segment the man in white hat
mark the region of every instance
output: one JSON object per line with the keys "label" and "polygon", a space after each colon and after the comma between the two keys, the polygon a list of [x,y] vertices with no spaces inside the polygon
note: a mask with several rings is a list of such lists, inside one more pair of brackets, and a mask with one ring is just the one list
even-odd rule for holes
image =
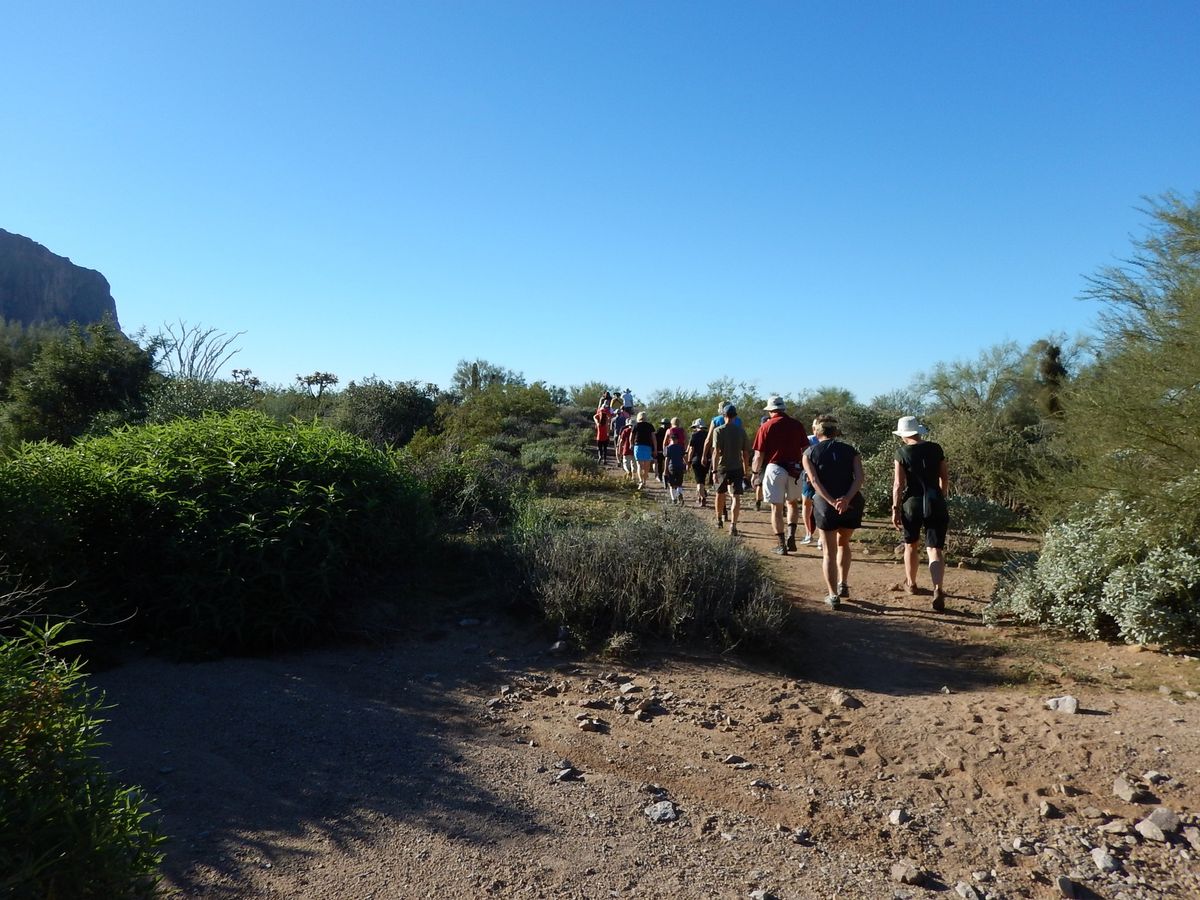
{"label": "man in white hat", "polygon": [[[759,428],[754,439],[751,468],[755,485],[762,484],[765,498],[771,505],[771,521],[779,545],[772,551],[784,556],[797,549],[795,537],[802,495],[803,456],[809,445],[808,436],[803,424],[786,413],[786,401],[780,396],[771,396],[764,408],[769,417]],[[785,538],[785,504],[787,529]]]}

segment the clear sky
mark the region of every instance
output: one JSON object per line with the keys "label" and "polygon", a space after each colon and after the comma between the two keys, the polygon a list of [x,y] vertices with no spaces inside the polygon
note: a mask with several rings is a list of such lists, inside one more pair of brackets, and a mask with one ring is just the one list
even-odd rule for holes
{"label": "clear sky", "polygon": [[1182,2],[586,2],[339,2],[0,0],[0,224],[107,276],[126,332],[181,319],[244,334],[236,363],[275,383],[312,371],[447,383],[457,359],[480,357],[561,386],[599,380],[647,394],[655,388],[699,388],[724,375],[789,395],[821,385],[843,385],[867,401],[940,360],[968,358],[995,342],[1086,330],[1097,309],[1079,300],[1087,274],[1128,254],[1145,196],[1200,190],[1200,2]]}

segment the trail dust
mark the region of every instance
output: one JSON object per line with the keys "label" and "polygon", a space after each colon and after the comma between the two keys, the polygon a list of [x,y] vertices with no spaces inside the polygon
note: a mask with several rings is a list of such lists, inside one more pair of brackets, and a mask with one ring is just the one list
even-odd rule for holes
{"label": "trail dust", "polygon": [[[394,643],[193,664],[142,659],[94,677],[111,702],[107,757],[123,778],[146,787],[167,835],[164,891],[169,896],[228,898],[407,898],[411,897],[680,898],[1105,897],[1200,897],[1200,727],[1200,662],[1147,650],[1061,640],[1022,629],[986,627],[981,615],[994,581],[987,572],[951,568],[946,613],[898,589],[904,574],[877,522],[862,531],[876,551],[856,543],[850,597],[838,612],[825,609],[818,552],[809,548],[768,562],[800,612],[803,633],[789,656],[769,663],[657,650],[627,665],[551,655],[552,634],[466,599],[439,607],[416,633]],[[773,544],[768,515],[748,503],[737,540],[766,553]],[[1181,819],[1160,841],[1134,828],[1160,805]],[[1050,711],[1043,701],[1067,693],[1079,699],[1077,714]],[[655,487],[639,502],[674,516]],[[1123,774],[1136,783],[1119,798],[1113,782]]]}

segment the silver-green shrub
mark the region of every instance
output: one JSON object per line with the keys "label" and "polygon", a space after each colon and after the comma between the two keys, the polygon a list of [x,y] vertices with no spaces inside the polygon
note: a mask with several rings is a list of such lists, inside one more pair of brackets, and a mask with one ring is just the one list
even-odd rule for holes
{"label": "silver-green shrub", "polygon": [[1046,531],[1041,553],[1016,556],[1000,574],[987,615],[993,621],[1007,614],[1022,622],[1059,627],[1089,639],[1114,638],[1133,643],[1153,643],[1171,646],[1193,646],[1200,642],[1200,557],[1192,540],[1138,506],[1109,495]]}
{"label": "silver-green shrub", "polygon": [[791,610],[767,576],[756,553],[722,533],[715,533],[690,515],[664,516],[654,514],[604,527],[529,528],[521,533],[518,553],[526,582],[548,621],[568,626],[584,642],[601,643],[613,635],[623,633],[685,641],[712,641],[726,647],[744,641],[764,646],[778,640]]}

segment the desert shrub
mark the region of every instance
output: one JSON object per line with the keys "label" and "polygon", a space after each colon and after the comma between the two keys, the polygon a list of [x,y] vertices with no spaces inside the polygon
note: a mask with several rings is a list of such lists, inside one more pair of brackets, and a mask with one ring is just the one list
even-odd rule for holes
{"label": "desert shrub", "polygon": [[61,638],[62,623],[42,629],[27,625],[24,636],[0,639],[0,896],[18,898],[121,898],[154,896],[161,839],[143,812],[144,799],[136,788],[123,787],[110,777],[97,758],[103,699],[87,688],[78,662],[65,662],[60,653],[67,645]]}
{"label": "desert shrub", "polygon": [[520,555],[527,583],[547,620],[567,627],[588,643],[600,643],[620,633],[685,641],[714,641],[726,647],[742,641],[770,644],[778,639],[790,609],[766,576],[757,553],[702,526],[693,516],[652,517],[625,520],[606,527],[532,528],[521,537]]}
{"label": "desert shrub", "polygon": [[890,518],[894,469],[895,445],[885,445],[870,455],[863,455],[864,481],[861,491],[865,502],[866,515]]}
{"label": "desert shrub", "polygon": [[1115,638],[1129,642],[1187,646],[1200,645],[1200,556],[1193,536],[1170,532],[1170,526],[1156,520],[1137,506],[1110,495],[1048,529],[1040,555],[1026,554],[1013,560],[1000,575],[988,613],[992,619],[1008,614],[1023,622],[1061,627],[1087,638]]}
{"label": "desert shrub", "polygon": [[150,424],[161,424],[182,418],[193,419],[212,413],[224,413],[239,409],[252,409],[257,401],[257,393],[248,385],[230,381],[207,381],[183,378],[166,378],[149,390],[146,403],[145,421]]}
{"label": "desert shrub", "polygon": [[521,447],[519,458],[521,468],[528,475],[540,481],[548,479],[560,457],[561,449],[553,441],[544,440],[525,444]]}
{"label": "desert shrub", "polygon": [[434,424],[436,385],[413,382],[388,382],[372,377],[359,382],[352,382],[337,395],[331,416],[332,423],[337,427],[380,446],[400,447],[409,442],[417,430]]}
{"label": "desert shrub", "polygon": [[341,599],[357,577],[379,572],[421,554],[430,537],[426,500],[419,482],[394,458],[349,435],[316,425],[279,426],[260,414],[240,412],[121,431],[106,437],[81,441],[69,451],[43,444],[26,445],[0,466],[0,547],[10,565],[34,581],[68,586],[58,596],[76,600],[92,621],[115,621],[133,615],[127,628],[151,640],[194,650],[248,648],[284,644],[322,633],[342,615]]}
{"label": "desert shrub", "polygon": [[1011,529],[1017,525],[1018,517],[1011,509],[982,496],[966,494],[953,494],[946,499],[953,528],[976,528],[986,536],[991,536],[998,532]]}
{"label": "desert shrub", "polygon": [[468,530],[491,529],[513,522],[530,496],[530,487],[517,465],[507,455],[499,454],[482,444],[461,453],[443,443],[420,458],[412,458],[412,466],[425,483],[437,514],[450,530]]}

